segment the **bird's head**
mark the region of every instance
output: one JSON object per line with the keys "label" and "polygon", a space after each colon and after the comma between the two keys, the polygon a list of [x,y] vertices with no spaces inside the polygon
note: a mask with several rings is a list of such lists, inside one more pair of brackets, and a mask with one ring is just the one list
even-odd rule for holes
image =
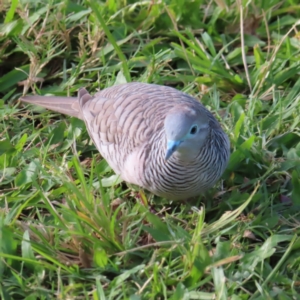
{"label": "bird's head", "polygon": [[167,146],[165,155],[165,159],[168,160],[171,156],[175,155],[184,160],[192,160],[198,154],[201,147],[205,145],[207,138],[209,134],[209,120],[207,115],[205,111],[202,112],[189,107],[183,106],[176,106],[168,113],[165,120],[164,125],[167,141]]}

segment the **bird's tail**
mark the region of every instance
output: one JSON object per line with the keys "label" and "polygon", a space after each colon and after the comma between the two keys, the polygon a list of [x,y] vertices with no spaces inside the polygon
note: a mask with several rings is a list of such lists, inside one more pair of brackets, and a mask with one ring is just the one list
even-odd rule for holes
{"label": "bird's tail", "polygon": [[82,119],[82,115],[78,99],[77,97],[68,97],[46,96],[25,96],[20,98],[21,101],[26,102],[32,104],[41,106],[51,110],[57,112]]}

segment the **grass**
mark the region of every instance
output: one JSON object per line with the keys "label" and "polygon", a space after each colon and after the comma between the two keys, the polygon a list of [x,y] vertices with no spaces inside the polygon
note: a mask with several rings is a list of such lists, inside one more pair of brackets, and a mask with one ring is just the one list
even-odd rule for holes
{"label": "grass", "polygon": [[[299,29],[300,7],[297,1],[233,1],[179,0],[157,1],[47,1],[13,0],[0,3],[0,263],[0,299],[233,299],[285,299],[300,299],[300,96],[300,36]],[[193,203],[179,203],[155,198],[117,181],[116,176],[91,143],[83,122],[35,107],[20,104],[18,100],[23,93],[73,95],[84,85],[91,93],[128,80],[170,85],[199,98],[216,116],[230,137],[232,152],[228,167],[218,185]]]}

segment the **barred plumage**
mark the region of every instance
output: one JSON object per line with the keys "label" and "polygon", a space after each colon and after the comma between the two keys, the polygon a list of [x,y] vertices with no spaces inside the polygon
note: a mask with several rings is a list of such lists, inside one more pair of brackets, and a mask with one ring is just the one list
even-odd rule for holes
{"label": "barred plumage", "polygon": [[124,180],[147,189],[156,195],[175,200],[197,196],[212,186],[220,177],[226,167],[229,157],[229,140],[212,114],[199,102],[192,97],[169,87],[151,84],[137,83],[129,83],[111,87],[99,92],[92,96],[84,89],[80,90],[77,98],[64,97],[27,96],[20,99],[23,101],[43,106],[49,109],[80,118],[85,121],[89,134],[97,148],[116,173],[121,175]]}

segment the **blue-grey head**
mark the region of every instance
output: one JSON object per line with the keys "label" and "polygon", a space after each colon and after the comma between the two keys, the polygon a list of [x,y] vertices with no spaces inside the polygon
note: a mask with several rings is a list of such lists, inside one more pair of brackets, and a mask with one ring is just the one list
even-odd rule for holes
{"label": "blue-grey head", "polygon": [[198,155],[201,148],[206,144],[210,129],[208,116],[205,110],[201,111],[189,107],[178,105],[171,110],[167,115],[164,124],[167,142],[165,157],[166,161],[172,156],[176,156],[183,160],[192,160]]}

